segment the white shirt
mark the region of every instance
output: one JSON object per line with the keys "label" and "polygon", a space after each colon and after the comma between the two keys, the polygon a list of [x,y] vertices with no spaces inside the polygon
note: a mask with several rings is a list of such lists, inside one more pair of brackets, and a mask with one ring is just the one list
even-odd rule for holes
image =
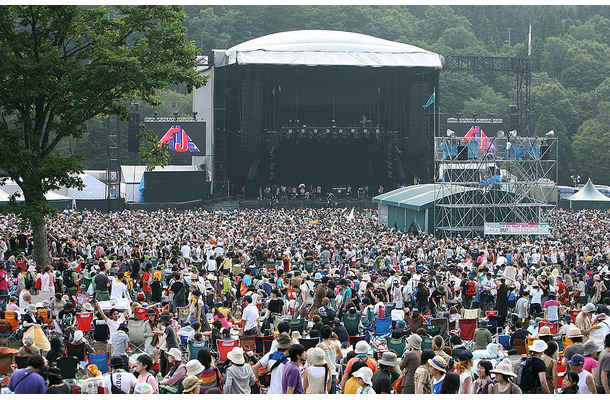
{"label": "white shirt", "polygon": [[110,300],[114,300],[119,299],[126,297],[124,294],[127,287],[123,282],[116,279],[114,279],[112,283],[111,288]]}
{"label": "white shirt", "polygon": [[191,250],[189,246],[188,245],[184,245],[181,249],[182,256],[186,259],[190,259],[190,252]]}
{"label": "white shirt", "polygon": [[[135,376],[132,373],[126,372],[123,370],[118,370],[113,373],[106,375],[103,380],[103,387],[107,389],[111,394],[111,385],[114,384],[114,386],[120,389],[124,393],[129,393],[131,388],[135,387],[137,380]],[[111,374],[112,376],[112,383],[111,380]]]}
{"label": "white shirt", "polygon": [[538,288],[530,291],[531,297],[531,303],[534,304],[540,304],[543,293],[543,291],[539,288]]}
{"label": "white shirt", "polygon": [[[285,363],[280,364],[271,373],[270,385],[268,389],[267,394],[283,394],[282,379],[285,366]],[[277,361],[273,359],[269,359],[274,352],[268,352],[260,361],[261,365],[267,368],[269,371]]]}
{"label": "white shirt", "polygon": [[245,321],[244,326],[244,331],[248,331],[258,327],[257,323],[259,316],[258,310],[254,304],[250,304],[245,308],[241,319]]}

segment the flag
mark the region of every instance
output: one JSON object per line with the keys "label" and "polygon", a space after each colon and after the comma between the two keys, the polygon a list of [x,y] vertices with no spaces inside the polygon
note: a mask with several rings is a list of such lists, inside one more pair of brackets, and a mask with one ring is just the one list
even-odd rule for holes
{"label": "flag", "polygon": [[423,107],[423,108],[427,108],[435,102],[435,87],[432,94],[426,103]]}
{"label": "flag", "polygon": [[347,218],[348,221],[352,221],[354,218],[354,209],[353,207],[349,214]]}
{"label": "flag", "polygon": [[527,55],[528,57],[532,55],[532,24],[530,24],[530,31],[528,35],[527,46]]}

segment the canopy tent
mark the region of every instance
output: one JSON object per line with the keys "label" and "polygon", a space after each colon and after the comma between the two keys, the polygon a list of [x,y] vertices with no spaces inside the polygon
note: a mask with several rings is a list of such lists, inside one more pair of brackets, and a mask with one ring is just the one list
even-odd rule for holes
{"label": "canopy tent", "polygon": [[422,67],[442,69],[444,60],[442,56],[415,46],[382,39],[359,33],[328,30],[299,30],[271,34],[250,40],[232,47],[227,50],[214,50],[214,67],[222,67],[233,64],[245,65],[252,64],[283,65],[384,67],[390,66],[399,67]]}
{"label": "canopy tent", "polygon": [[576,193],[567,198],[570,204],[570,208],[577,210],[588,209],[599,209],[603,210],[610,209],[610,198],[602,194],[593,184],[590,179],[589,179],[585,185]]}
{"label": "canopy tent", "polygon": [[[73,208],[73,199],[54,192],[48,192],[45,197],[49,206],[59,210],[63,210],[67,208]],[[0,187],[0,206],[3,206],[9,203],[10,197],[13,193],[18,192],[22,192],[17,185],[17,191],[11,186],[9,186],[9,190],[8,192],[4,190],[4,187]],[[26,200],[21,196],[15,199],[17,203],[22,203]]]}
{"label": "canopy tent", "polygon": [[91,175],[87,174],[80,174],[79,176],[82,180],[84,184],[84,188],[81,190],[74,188],[63,188],[65,191],[65,195],[73,199],[79,200],[83,199],[90,200],[106,199],[106,185],[102,182]]}

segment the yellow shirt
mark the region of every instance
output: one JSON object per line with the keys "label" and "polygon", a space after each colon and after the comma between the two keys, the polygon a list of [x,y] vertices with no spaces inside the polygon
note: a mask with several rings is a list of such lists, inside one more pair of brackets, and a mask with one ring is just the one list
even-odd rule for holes
{"label": "yellow shirt", "polygon": [[352,377],[346,381],[345,386],[344,394],[356,394],[360,386],[359,385],[357,380],[353,377]]}

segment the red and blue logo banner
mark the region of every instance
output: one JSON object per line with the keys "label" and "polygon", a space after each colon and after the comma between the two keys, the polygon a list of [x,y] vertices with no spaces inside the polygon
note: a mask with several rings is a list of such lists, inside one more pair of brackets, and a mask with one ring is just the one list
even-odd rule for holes
{"label": "red and blue logo banner", "polygon": [[465,141],[468,142],[471,140],[475,140],[479,144],[478,151],[496,151],[496,149],[492,142],[487,136],[481,127],[477,126],[472,126],[465,136]]}
{"label": "red and blue logo banner", "polygon": [[167,131],[164,135],[159,142],[158,146],[161,147],[163,143],[169,142],[169,149],[176,152],[180,153],[191,152],[200,152],[199,148],[195,144],[188,135],[186,131],[182,129],[180,125],[172,125]]}

